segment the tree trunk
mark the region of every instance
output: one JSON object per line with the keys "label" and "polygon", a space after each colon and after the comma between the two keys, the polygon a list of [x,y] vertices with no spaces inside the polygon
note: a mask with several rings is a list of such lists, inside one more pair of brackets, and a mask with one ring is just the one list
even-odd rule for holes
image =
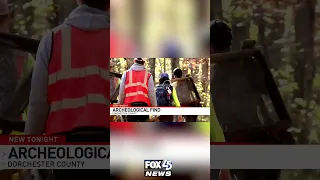
{"label": "tree trunk", "polygon": [[193,75],[192,77],[195,83],[197,83],[199,80],[200,82],[203,74],[200,74],[200,70],[199,61],[200,59],[198,58],[196,58],[192,60],[192,64],[191,68],[193,71]]}
{"label": "tree trunk", "polygon": [[179,58],[172,58],[171,61],[172,76],[173,78],[173,71],[175,68],[179,68]]}
{"label": "tree trunk", "polygon": [[155,66],[156,58],[149,58],[149,63],[151,72],[150,73],[152,74],[154,82],[155,80]]}
{"label": "tree trunk", "polygon": [[[294,19],[295,27],[295,35],[296,41],[298,45],[296,50],[295,61],[296,65],[294,69],[295,69],[295,75],[294,73],[295,80],[298,84],[298,89],[295,93],[295,98],[300,98],[304,99],[307,104],[307,111],[309,110],[308,108],[311,98],[312,86],[313,80],[315,73],[314,45],[315,13],[315,1],[311,0],[299,0],[297,3],[301,5],[296,9],[295,20]],[[311,124],[311,120],[306,116],[301,116],[299,120],[301,124],[301,132],[297,139],[300,144],[306,144],[309,142],[309,138]]]}
{"label": "tree trunk", "polygon": [[[259,15],[255,18],[254,17],[254,22],[258,27],[258,42],[263,48],[264,52],[268,52],[268,47],[266,43],[265,30],[266,32],[266,23],[264,19],[264,16],[265,14],[263,9],[260,4],[257,9],[252,13],[257,14]],[[265,58],[268,59],[268,53],[265,53]]]}
{"label": "tree trunk", "polygon": [[125,69],[129,69],[133,64],[133,59],[131,58],[125,58],[126,62],[127,60],[127,66],[129,66]]}
{"label": "tree trunk", "polygon": [[188,70],[189,64],[188,66],[189,62],[189,59],[188,58],[184,58],[180,64],[182,64],[183,67],[182,70],[184,76],[188,74]]}
{"label": "tree trunk", "polygon": [[195,69],[193,67],[193,62],[196,61],[192,58],[191,57],[189,61],[190,61],[188,68],[190,69],[190,74],[193,79],[194,79]]}
{"label": "tree trunk", "polygon": [[215,1],[210,1],[210,20],[217,19],[223,19],[222,1],[223,0],[213,0]]}
{"label": "tree trunk", "polygon": [[[249,20],[242,17],[234,17],[233,15],[232,20],[232,30],[234,39],[233,40],[233,44],[232,49],[235,50],[239,50],[242,41],[249,38],[249,34],[250,22]],[[235,5],[243,9],[246,9],[248,5],[247,5],[243,3]],[[233,3],[234,4],[237,2],[234,0]],[[234,11],[236,11],[235,9]]]}
{"label": "tree trunk", "polygon": [[[202,84],[203,92],[207,94],[210,92],[208,92],[208,88],[209,82],[208,84],[209,73],[208,75],[209,69],[209,59],[206,58],[202,60]],[[207,98],[205,99],[204,100],[205,104],[203,105],[205,106],[208,104],[206,103],[210,100]]]}
{"label": "tree trunk", "polygon": [[[284,21],[284,17],[283,14],[275,11],[276,12],[272,13],[271,19],[275,22],[267,24],[268,29],[272,29],[272,30],[268,36],[267,39],[268,40],[266,43],[268,47],[271,47],[268,52],[268,61],[270,62],[270,66],[273,68],[278,69],[280,65],[282,57],[281,48],[283,47],[278,47],[278,44],[274,44],[275,41],[282,38],[284,34],[285,26],[283,22]],[[275,9],[279,9],[283,10],[283,8],[279,6],[281,2],[279,1],[273,1],[273,6]]]}
{"label": "tree trunk", "polygon": [[59,0],[53,0],[52,3],[53,1],[53,6],[54,10],[53,10],[55,14],[55,17],[52,19],[48,18],[49,23],[51,24],[51,28],[53,28],[59,25],[60,23],[60,15],[59,6],[58,4]]}

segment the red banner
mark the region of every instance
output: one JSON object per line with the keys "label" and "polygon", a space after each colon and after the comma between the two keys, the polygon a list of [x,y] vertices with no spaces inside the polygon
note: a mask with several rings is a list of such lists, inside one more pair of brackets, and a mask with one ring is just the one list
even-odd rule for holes
{"label": "red banner", "polygon": [[131,107],[128,105],[124,105],[114,104],[110,104],[110,107]]}
{"label": "red banner", "polygon": [[65,136],[50,136],[40,135],[36,136],[30,135],[0,135],[0,145],[110,145],[110,142],[68,142]]}

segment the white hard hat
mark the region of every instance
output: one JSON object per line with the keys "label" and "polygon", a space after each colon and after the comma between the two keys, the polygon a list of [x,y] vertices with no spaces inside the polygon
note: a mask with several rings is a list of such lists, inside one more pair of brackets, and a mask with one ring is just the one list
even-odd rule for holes
{"label": "white hard hat", "polygon": [[0,15],[8,15],[10,11],[9,12],[9,7],[8,0],[0,0]]}

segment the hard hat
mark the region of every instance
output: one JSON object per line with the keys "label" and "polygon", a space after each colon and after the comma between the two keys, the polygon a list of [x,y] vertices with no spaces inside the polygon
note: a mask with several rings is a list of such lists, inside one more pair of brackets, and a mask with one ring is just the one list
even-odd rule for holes
{"label": "hard hat", "polygon": [[145,60],[141,58],[134,58],[134,62],[135,61],[145,62]]}
{"label": "hard hat", "polygon": [[165,78],[165,77],[169,79],[169,75],[168,74],[164,72],[164,74],[163,72],[160,76],[160,78]]}
{"label": "hard hat", "polygon": [[8,0],[0,0],[0,15],[8,15],[9,13],[9,7]]}

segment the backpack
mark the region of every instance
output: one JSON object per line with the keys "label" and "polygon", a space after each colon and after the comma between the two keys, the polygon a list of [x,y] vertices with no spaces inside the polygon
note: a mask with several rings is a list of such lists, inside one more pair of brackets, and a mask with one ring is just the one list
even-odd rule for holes
{"label": "backpack", "polygon": [[163,84],[157,86],[156,91],[157,106],[171,106],[172,103],[171,102],[172,100],[171,99],[172,95],[173,87],[169,82],[168,84],[166,80]]}

